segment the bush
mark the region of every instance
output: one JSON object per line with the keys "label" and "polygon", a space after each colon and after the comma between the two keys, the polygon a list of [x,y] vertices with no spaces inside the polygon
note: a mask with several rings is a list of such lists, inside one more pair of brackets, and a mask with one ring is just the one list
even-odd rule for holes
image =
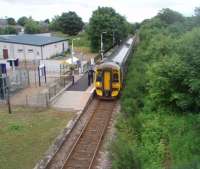
{"label": "bush", "polygon": [[[199,46],[200,42],[200,28],[190,29],[197,25],[194,18],[191,20],[171,11],[166,11],[170,13],[164,13],[164,18],[155,17],[145,21],[141,24],[139,33],[140,37],[140,42],[138,47],[130,61],[125,79],[125,87],[123,90],[121,100],[122,112],[116,125],[117,131],[117,137],[112,144],[112,163],[114,169],[130,168],[153,169],[161,169],[165,168],[180,169],[199,168],[200,155],[200,139],[199,135],[200,131],[200,104],[199,100],[200,94],[200,50]],[[171,17],[175,14],[175,18]]]}

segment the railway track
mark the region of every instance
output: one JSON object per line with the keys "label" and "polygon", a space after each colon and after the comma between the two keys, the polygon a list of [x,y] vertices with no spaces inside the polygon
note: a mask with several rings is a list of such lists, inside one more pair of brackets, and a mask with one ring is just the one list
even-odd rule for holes
{"label": "railway track", "polygon": [[[72,139],[73,145],[72,142],[69,150],[69,145],[68,145],[70,140],[66,140],[66,141],[61,148],[56,154],[54,158],[52,160],[47,168],[50,169],[50,168],[59,169],[57,168],[64,169],[91,169],[93,164],[93,162],[98,151],[101,142],[108,125],[114,108],[116,104],[116,101],[105,101],[94,99],[84,114],[88,118],[81,119],[79,120],[82,125],[81,131],[79,126],[79,134],[75,134]],[[72,133],[73,135],[73,130]]]}

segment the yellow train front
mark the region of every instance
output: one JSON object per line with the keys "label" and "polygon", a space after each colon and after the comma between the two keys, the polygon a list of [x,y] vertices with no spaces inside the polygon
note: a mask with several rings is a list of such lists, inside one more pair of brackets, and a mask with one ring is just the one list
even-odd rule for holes
{"label": "yellow train front", "polygon": [[95,79],[95,81],[96,95],[101,98],[106,99],[113,99],[118,97],[119,96],[122,85],[122,75],[121,70],[119,65],[113,62],[105,62],[96,66]]}
{"label": "yellow train front", "polygon": [[127,60],[132,51],[132,49],[136,41],[136,36],[128,38],[120,47],[119,47],[117,52],[114,52],[110,57],[110,59],[104,59],[100,64],[96,65],[95,80],[95,88],[96,94],[99,98],[108,99],[112,99],[117,98],[120,94],[120,93],[122,86],[124,70],[124,67]]}

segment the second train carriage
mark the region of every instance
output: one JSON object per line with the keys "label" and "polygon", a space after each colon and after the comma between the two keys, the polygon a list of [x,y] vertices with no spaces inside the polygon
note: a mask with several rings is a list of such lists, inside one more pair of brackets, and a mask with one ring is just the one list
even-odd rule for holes
{"label": "second train carriage", "polygon": [[124,65],[128,57],[129,56],[135,42],[135,37],[131,37],[121,46],[118,52],[111,57],[111,59],[106,59],[96,66],[95,75],[95,87],[96,95],[101,98],[108,99],[113,99],[119,96],[120,92],[122,88],[123,78],[124,69]]}

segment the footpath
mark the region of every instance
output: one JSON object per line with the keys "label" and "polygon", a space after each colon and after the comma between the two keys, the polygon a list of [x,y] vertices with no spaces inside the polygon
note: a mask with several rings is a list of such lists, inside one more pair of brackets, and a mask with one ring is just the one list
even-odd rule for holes
{"label": "footpath", "polygon": [[94,88],[93,84],[89,86],[88,85],[88,79],[87,74],[84,74],[72,85],[64,91],[62,93],[52,104],[51,106],[54,108],[56,108],[65,111],[69,111],[74,112],[81,111],[84,109],[88,102],[91,97],[93,96]]}

